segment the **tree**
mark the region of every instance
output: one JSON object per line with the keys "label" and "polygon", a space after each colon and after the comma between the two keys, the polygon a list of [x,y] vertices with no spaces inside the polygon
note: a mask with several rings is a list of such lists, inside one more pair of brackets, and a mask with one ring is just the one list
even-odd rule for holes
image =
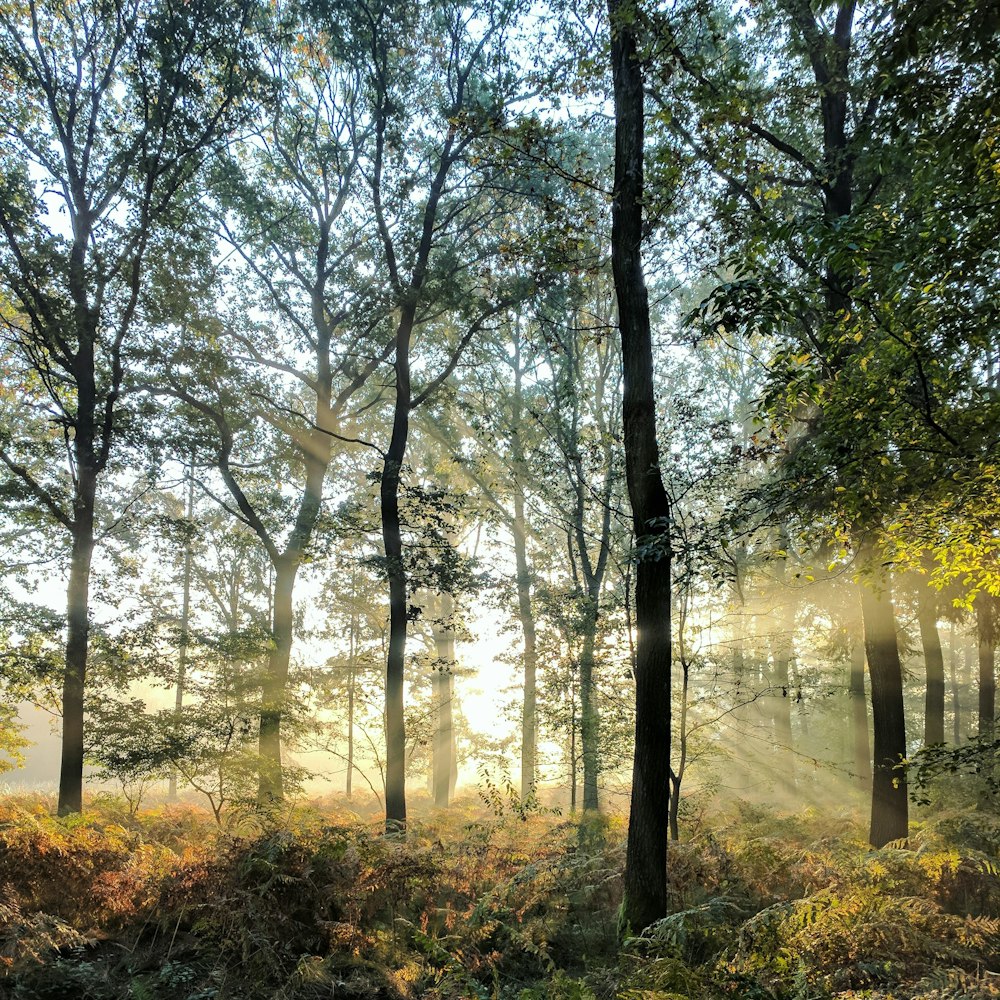
{"label": "tree", "polygon": [[[599,669],[597,643],[599,622],[613,541],[614,513],[618,505],[616,485],[620,475],[615,446],[621,430],[616,410],[620,407],[618,347],[603,333],[610,325],[607,286],[599,273],[590,275],[589,295],[574,280],[562,295],[554,296],[553,308],[539,310],[539,322],[545,347],[543,357],[552,377],[543,383],[544,401],[536,417],[549,434],[558,453],[553,477],[565,491],[565,497],[552,505],[561,512],[573,589],[579,611],[579,661],[580,733],[583,768],[583,808],[596,811],[599,807],[600,720],[595,672]],[[589,393],[580,392],[583,385],[592,386]]]}
{"label": "tree", "polygon": [[[360,164],[372,126],[361,99],[364,61],[354,16],[335,5],[314,4],[277,17],[263,50],[275,91],[255,135],[233,145],[213,166],[212,186],[215,235],[238,263],[208,277],[210,282],[224,277],[233,305],[208,304],[205,316],[189,317],[190,336],[165,363],[151,392],[180,401],[203,449],[210,449],[228,498],[222,505],[254,532],[274,571],[274,600],[271,612],[272,647],[262,681],[259,733],[261,805],[283,800],[282,728],[294,635],[294,598],[301,567],[313,557],[329,468],[342,453],[359,444],[354,430],[356,398],[388,355],[391,346],[384,329],[386,304],[357,273],[356,262],[365,251],[365,216],[359,214]],[[280,464],[281,490],[260,489]],[[289,43],[290,33],[308,41]],[[251,307],[264,317],[250,318]]]}
{"label": "tree", "polygon": [[[408,607],[400,502],[412,410],[428,399],[449,377],[476,332],[524,295],[531,284],[515,277],[506,293],[496,286],[483,241],[506,210],[495,190],[488,199],[484,159],[473,153],[502,123],[516,82],[507,69],[503,41],[517,8],[505,1],[484,6],[473,16],[464,8],[447,3],[426,10],[427,21],[410,21],[400,4],[364,8],[369,23],[371,105],[374,122],[374,149],[369,180],[381,252],[381,264],[397,314],[393,351],[394,390],[391,433],[383,455],[380,483],[382,534],[389,593],[390,631],[386,673],[386,826],[393,831],[405,826],[405,732],[403,694]],[[452,322],[437,326],[446,346],[440,368],[422,387],[414,387],[412,377],[414,335],[422,325],[450,308]],[[394,42],[400,31],[414,35],[427,31],[442,41],[430,53],[430,65],[421,65],[421,58],[401,60]],[[429,118],[407,117],[408,105],[430,109]]]}
{"label": "tree", "polygon": [[122,399],[149,288],[150,258],[161,249],[158,233],[183,213],[186,187],[207,153],[233,121],[248,90],[250,2],[225,12],[208,2],[93,0],[81,4],[50,0],[0,8],[0,60],[5,68],[0,124],[5,146],[0,167],[0,276],[16,314],[3,325],[22,377],[31,380],[31,400],[61,440],[61,469],[39,468],[17,428],[5,428],[0,458],[7,471],[70,539],[59,813],[77,812],[82,804],[84,701],[89,639],[90,582],[95,547],[106,528],[98,516],[99,487],[107,475],[125,422]]}
{"label": "tree", "polygon": [[615,119],[615,157],[611,258],[618,308],[623,374],[623,427],[627,486],[632,509],[636,565],[635,618],[637,635],[635,664],[636,686],[635,745],[622,918],[625,926],[642,929],[666,914],[666,854],[668,834],[670,725],[671,713],[670,545],[669,540],[670,508],[661,477],[657,439],[649,306],[642,265],[644,174],[644,86],[642,65],[639,60],[635,8],[628,0],[609,0]]}

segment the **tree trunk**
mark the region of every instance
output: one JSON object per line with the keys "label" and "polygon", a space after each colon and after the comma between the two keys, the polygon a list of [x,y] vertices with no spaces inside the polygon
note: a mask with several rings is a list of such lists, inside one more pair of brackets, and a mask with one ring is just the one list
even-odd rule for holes
{"label": "tree trunk", "polygon": [[993,600],[984,591],[975,598],[974,607],[976,617],[979,675],[979,709],[978,732],[983,736],[991,734],[995,726],[995,629]]}
{"label": "tree trunk", "polygon": [[447,752],[449,764],[449,781],[448,792],[449,802],[453,802],[456,794],[458,771],[457,746],[454,718],[457,703],[455,692],[455,677],[453,672],[448,678],[447,695],[449,709],[448,741]]}
{"label": "tree trunk", "polygon": [[920,594],[918,609],[918,617],[926,674],[924,734],[924,747],[945,743],[944,728],[945,686],[943,654],[937,624],[937,606],[933,594]]}
{"label": "tree trunk", "polygon": [[66,657],[62,696],[62,737],[58,811],[59,816],[80,812],[82,807],[84,748],[84,699],[89,640],[89,595],[91,567],[94,548],[93,509],[94,490],[90,489],[89,503],[78,503],[73,532],[69,580],[67,591],[67,634]]}
{"label": "tree trunk", "polygon": [[733,741],[735,753],[731,756],[728,768],[729,786],[738,795],[747,796],[752,783],[751,763],[747,751],[750,741],[750,709],[753,696],[752,685],[747,684],[746,653],[745,607],[742,595],[742,587],[738,586],[731,618],[731,643],[730,654],[733,689],[731,720],[736,737]]}
{"label": "tree trunk", "polygon": [[436,660],[433,678],[433,697],[435,716],[435,728],[432,746],[432,790],[435,807],[447,808],[451,801],[454,748],[452,697],[455,660],[455,636],[453,624],[454,602],[451,594],[443,594],[436,607],[436,615],[439,619],[434,626],[434,638],[436,650]]}
{"label": "tree trunk", "polygon": [[282,558],[275,564],[273,609],[272,614],[272,648],[268,656],[262,691],[259,737],[259,775],[258,804],[265,806],[282,801],[284,794],[281,748],[281,724],[289,670],[294,619],[293,614],[293,592],[298,566],[298,562]]}
{"label": "tree trunk", "polygon": [[599,723],[594,686],[595,647],[597,623],[596,601],[588,598],[584,622],[584,633],[580,661],[580,693],[581,713],[580,736],[583,771],[583,810],[588,811],[599,811],[598,783],[599,759]]}
{"label": "tree trunk", "polygon": [[860,583],[866,654],[871,678],[874,732],[872,801],[870,843],[879,848],[892,841],[905,840],[908,834],[908,805],[905,772],[897,767],[906,757],[906,744],[902,678],[894,610],[888,589],[880,589],[878,580]]}
{"label": "tree trunk", "polygon": [[872,784],[872,770],[864,670],[865,670],[865,650],[863,638],[859,636],[851,636],[850,659],[849,699],[851,707],[854,771],[864,789],[870,791]]}
{"label": "tree trunk", "polygon": [[382,535],[389,586],[390,623],[386,670],[385,707],[386,741],[386,830],[390,833],[400,832],[406,825],[405,770],[404,671],[407,630],[407,582],[403,558],[399,500],[402,470],[408,437],[411,388],[409,351],[416,306],[415,297],[404,308],[397,331],[395,364],[396,386],[393,427],[389,447],[385,455],[380,491]]}
{"label": "tree trunk", "polygon": [[624,0],[609,0],[615,117],[615,169],[611,257],[616,293],[623,362],[623,427],[627,482],[632,511],[637,558],[635,596],[636,644],[636,715],[632,789],[621,917],[623,927],[639,931],[667,914],[666,855],[668,841],[671,703],[670,679],[671,669],[669,505],[660,474],[657,438],[649,309],[641,258],[644,149],[644,85],[631,12]]}
{"label": "tree trunk", "polygon": [[777,753],[777,773],[782,784],[789,789],[794,789],[796,782],[795,763],[791,717],[791,695],[789,669],[793,652],[791,630],[783,630],[772,639],[772,655],[773,667],[772,686],[774,693],[772,697],[774,726],[774,736]]}
{"label": "tree trunk", "polygon": [[[790,790],[794,790],[796,781],[791,712],[792,701],[789,669],[794,653],[794,638],[797,608],[797,595],[787,587],[787,558],[783,557],[778,560],[776,568],[777,581],[780,586],[779,595],[775,599],[777,605],[776,628],[771,640],[771,648],[773,669],[770,686],[772,690],[772,713],[774,729],[774,739],[777,751],[777,773],[782,784]],[[777,539],[780,548],[787,553],[789,546],[788,532],[782,528]]]}
{"label": "tree trunk", "polygon": [[[188,657],[190,621],[190,603],[193,562],[192,544],[190,537],[186,540],[183,563],[182,590],[182,601],[175,697],[175,717],[180,721],[183,709]],[[186,509],[187,528],[189,533],[193,526],[194,488],[193,458],[188,477],[188,491]],[[177,801],[177,771],[171,770],[168,780],[168,800],[172,802]]]}
{"label": "tree trunk", "polygon": [[570,776],[570,812],[575,814],[577,806],[577,729],[575,695],[575,691],[571,703],[570,735],[569,752]]}
{"label": "tree trunk", "polygon": [[956,747],[961,741],[961,696],[960,692],[957,666],[958,662],[958,653],[956,641],[956,630],[953,620],[949,627],[949,678],[952,697],[953,721],[953,742]]}
{"label": "tree trunk", "polygon": [[356,575],[352,574],[352,607],[349,637],[348,690],[347,771],[345,786],[345,794],[349,801],[352,797],[353,789],[354,753],[355,697],[355,691],[357,671],[359,618],[357,607],[357,592]]}
{"label": "tree trunk", "polygon": [[969,721],[967,738],[971,736],[972,727],[971,716],[971,694],[973,683],[973,678],[978,660],[978,638],[968,641],[964,644],[961,687],[966,697],[966,703],[969,707],[970,720]]}
{"label": "tree trunk", "polygon": [[354,749],[355,684],[355,670],[352,662],[349,679],[348,698],[348,735],[347,758],[347,772],[345,786],[345,793],[348,800],[352,799],[353,789]]}
{"label": "tree trunk", "polygon": [[514,491],[514,510],[513,533],[516,564],[516,579],[518,602],[518,611],[523,639],[523,697],[521,739],[521,800],[526,803],[535,793],[537,762],[536,682],[537,662],[536,632],[531,599],[531,576],[527,556],[527,537],[524,507],[524,494],[518,482]]}

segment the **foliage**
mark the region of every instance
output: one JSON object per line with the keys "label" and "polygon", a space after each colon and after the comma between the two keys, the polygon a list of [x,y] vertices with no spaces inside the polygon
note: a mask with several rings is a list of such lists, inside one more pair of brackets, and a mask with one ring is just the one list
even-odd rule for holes
{"label": "foliage", "polygon": [[18,998],[59,996],[59,985],[99,998],[316,997],[559,1000],[656,1000],[734,996],[754,998],[912,996],[989,997],[1000,947],[1000,871],[995,858],[961,840],[962,828],[941,820],[919,829],[913,850],[867,850],[847,818],[836,837],[815,813],[779,818],[758,808],[716,818],[716,832],[674,846],[671,879],[672,914],[620,948],[615,938],[624,830],[615,820],[599,835],[553,817],[506,818],[459,810],[447,819],[413,823],[407,840],[389,840],[337,808],[299,808],[279,826],[248,822],[217,833],[210,814],[183,806],[128,812],[106,800],[82,819],[53,820],[41,800],[7,800],[0,813],[0,989]]}

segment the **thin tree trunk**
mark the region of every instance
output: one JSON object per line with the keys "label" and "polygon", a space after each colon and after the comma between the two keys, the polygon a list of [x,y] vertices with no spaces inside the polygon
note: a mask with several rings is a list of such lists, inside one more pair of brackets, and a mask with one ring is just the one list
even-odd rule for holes
{"label": "thin tree trunk", "polygon": [[[191,540],[188,536],[185,546],[182,575],[182,601],[175,697],[175,717],[180,721],[183,709],[187,670],[190,623],[190,604],[193,557]],[[194,489],[193,459],[188,476],[188,490],[186,508],[187,529],[189,533],[193,526]],[[177,771],[171,770],[168,781],[168,800],[172,802],[177,801]]]}
{"label": "thin tree trunk", "polygon": [[275,565],[272,619],[272,636],[273,646],[269,654],[262,689],[262,700],[259,735],[259,780],[258,803],[265,806],[282,801],[284,794],[284,780],[281,751],[281,726],[289,669],[294,619],[293,614],[293,592],[298,566],[297,562],[282,558]]}
{"label": "thin tree trunk", "polygon": [[585,811],[599,811],[598,783],[599,759],[598,745],[599,733],[599,722],[594,687],[595,646],[597,623],[596,602],[589,598],[584,621],[584,633],[580,661],[580,692],[581,714],[580,735],[583,769],[583,807]]}
{"label": "thin tree trunk", "polygon": [[[773,672],[771,680],[774,730],[774,736],[778,757],[778,773],[783,784],[793,790],[796,782],[794,748],[791,715],[791,693],[789,667],[794,655],[794,637],[797,607],[797,595],[787,587],[787,558],[783,556],[778,562],[776,576],[780,586],[777,612],[777,629],[771,641]],[[789,539],[786,529],[781,529],[777,539],[780,550],[787,552],[789,548]]]}
{"label": "thin tree trunk", "polygon": [[94,548],[93,517],[93,493],[89,505],[79,504],[74,524],[69,578],[67,592],[67,634],[66,657],[62,696],[62,736],[58,815],[63,816],[82,811],[82,799],[84,750],[84,701],[89,639],[89,598],[91,567]]}
{"label": "thin tree trunk", "polygon": [[864,789],[870,791],[872,783],[872,769],[866,694],[865,687],[865,650],[864,641],[861,636],[851,636],[850,663],[849,696],[851,707],[854,771]]}
{"label": "thin tree trunk", "polygon": [[955,624],[952,620],[949,626],[949,680],[952,698],[953,720],[953,742],[956,747],[961,741],[961,697],[960,693],[957,667],[958,659],[958,652],[956,644],[956,633]]}
{"label": "thin tree trunk", "polygon": [[978,639],[971,639],[964,644],[961,685],[966,697],[966,701],[970,717],[966,739],[971,735],[972,730],[971,711],[971,695],[974,673],[977,666],[978,648]]}
{"label": "thin tree trunk", "polygon": [[448,792],[449,802],[453,802],[456,794],[458,774],[457,744],[454,720],[457,703],[455,689],[455,677],[453,672],[447,679],[447,700],[449,708],[448,742],[447,751],[449,763],[449,781]]}
{"label": "thin tree trunk", "polygon": [[936,602],[932,594],[920,594],[918,606],[918,619],[926,672],[924,746],[930,746],[945,743],[944,730],[945,686],[943,654],[937,625]]}
{"label": "thin tree trunk", "polygon": [[976,617],[979,675],[979,694],[978,701],[979,709],[978,732],[984,736],[992,733],[995,727],[995,694],[996,690],[995,669],[995,627],[993,601],[986,593],[982,592],[975,598],[974,607]]}
{"label": "thin tree trunk", "polygon": [[521,798],[524,803],[534,795],[537,772],[536,682],[537,662],[536,632],[531,599],[531,576],[527,556],[527,538],[523,492],[518,482],[514,491],[514,514],[513,531],[516,566],[516,581],[518,601],[518,611],[523,639],[523,698],[521,736]]}
{"label": "thin tree trunk", "polygon": [[745,608],[741,587],[736,588],[736,602],[731,619],[731,647],[730,652],[733,687],[732,720],[735,724],[734,752],[729,765],[729,776],[731,788],[738,794],[748,794],[752,782],[750,761],[746,753],[749,741],[751,689],[747,682],[746,657]]}
{"label": "thin tree trunk", "polygon": [[433,693],[435,716],[435,728],[432,746],[432,790],[435,807],[447,808],[451,801],[454,744],[452,704],[452,684],[455,661],[455,636],[453,624],[454,600],[450,594],[443,594],[436,605],[434,635],[436,658],[435,671],[433,677]]}
{"label": "thin tree trunk", "polygon": [[670,780],[669,823],[670,839],[676,842],[679,838],[679,806],[683,781],[686,771],[688,752],[688,726],[690,679],[690,664],[687,654],[685,631],[687,613],[683,603],[679,612],[678,631],[679,660],[682,672],[681,703],[679,726],[679,746],[678,761],[676,769],[671,768]]}
{"label": "thin tree trunk", "polygon": [[403,555],[399,502],[402,469],[407,446],[411,397],[410,360],[409,354],[416,304],[415,298],[403,311],[397,331],[395,364],[396,386],[393,427],[383,466],[380,494],[382,535],[389,586],[390,624],[386,671],[386,831],[392,833],[399,832],[406,824],[405,772],[404,669],[407,628],[407,583]]}
{"label": "thin tree trunk", "polygon": [[355,691],[357,667],[358,623],[356,576],[352,573],[352,605],[349,641],[348,712],[347,755],[347,773],[345,785],[345,792],[346,796],[350,801],[353,791],[354,749],[355,704]]}
{"label": "thin tree trunk", "polygon": [[906,756],[906,744],[902,678],[894,611],[889,590],[880,588],[878,581],[860,583],[867,660],[871,678],[874,731],[872,803],[870,843],[879,848],[892,841],[907,839],[908,831],[908,804],[905,772],[899,766]]}
{"label": "thin tree trunk", "polygon": [[644,84],[631,11],[625,0],[609,0],[615,117],[615,168],[611,257],[617,300],[623,364],[623,427],[627,482],[632,510],[636,553],[635,617],[637,633],[635,750],[621,917],[623,927],[639,931],[667,914],[666,865],[670,800],[671,670],[669,503],[660,476],[649,309],[641,258],[644,150]]}
{"label": "thin tree trunk", "polygon": [[348,701],[348,736],[347,759],[347,772],[345,786],[345,793],[348,800],[352,798],[353,791],[354,745],[355,687],[355,672],[352,664],[349,678]]}
{"label": "thin tree trunk", "polygon": [[795,763],[791,717],[791,695],[789,669],[793,651],[791,632],[788,628],[772,638],[772,655],[773,667],[772,686],[774,693],[772,697],[774,726],[774,736],[778,759],[778,774],[782,783],[789,788],[794,789],[796,782]]}
{"label": "thin tree trunk", "polygon": [[570,812],[575,814],[577,805],[577,728],[575,697],[575,691],[571,702],[572,710],[570,725],[570,739],[569,752],[570,774]]}

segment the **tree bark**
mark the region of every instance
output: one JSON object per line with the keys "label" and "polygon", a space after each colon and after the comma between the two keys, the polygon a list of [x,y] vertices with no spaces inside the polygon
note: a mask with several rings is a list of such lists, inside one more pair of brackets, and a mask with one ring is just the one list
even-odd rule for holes
{"label": "tree bark", "polygon": [[536,634],[531,595],[531,574],[528,560],[524,486],[525,476],[523,447],[520,435],[522,412],[522,386],[521,345],[519,337],[515,337],[513,362],[515,383],[514,387],[511,437],[514,480],[513,502],[514,510],[512,529],[515,557],[518,612],[523,638],[523,695],[521,737],[521,766],[520,791],[522,803],[529,801],[535,794],[537,775],[537,724],[536,691],[537,655]]}
{"label": "tree bark", "polygon": [[411,396],[410,359],[409,353],[416,306],[415,296],[404,307],[397,330],[395,363],[396,383],[394,417],[390,443],[385,455],[380,491],[382,536],[389,586],[390,621],[386,671],[386,830],[390,833],[399,832],[406,824],[405,775],[404,666],[407,629],[407,583],[403,556],[399,501],[402,469],[407,445]]}
{"label": "tree bark", "polygon": [[[80,336],[80,345],[75,359],[77,396],[77,413],[72,446],[76,469],[74,488],[70,569],[67,591],[67,642],[62,698],[62,736],[58,814],[65,815],[81,811],[82,801],[84,753],[84,704],[89,642],[89,604],[91,569],[95,543],[95,508],[100,463],[95,448],[96,420],[96,400],[94,344],[96,337],[97,313],[86,306],[86,295],[80,287],[75,290],[77,328]],[[71,271],[77,285],[82,282],[82,260]]]}
{"label": "tree bark", "polygon": [[284,780],[281,751],[281,725],[289,670],[294,620],[293,611],[293,591],[299,563],[283,557],[275,563],[274,596],[272,615],[272,648],[268,656],[265,675],[263,680],[259,735],[259,778],[258,803],[264,806],[282,801],[284,794]]}
{"label": "tree bark", "polygon": [[[175,717],[180,721],[183,709],[187,670],[190,623],[190,605],[193,556],[191,539],[188,537],[185,544],[182,575],[182,601],[175,696]],[[191,530],[193,526],[194,490],[193,459],[188,470],[188,488],[186,508],[187,530]],[[171,769],[168,780],[168,801],[175,802],[177,798],[177,772]]]}
{"label": "tree bark", "polygon": [[[777,628],[772,637],[771,646],[773,670],[771,679],[774,735],[778,758],[777,771],[781,781],[788,789],[794,789],[796,781],[794,749],[791,716],[791,689],[789,668],[794,655],[794,638],[797,607],[797,595],[787,587],[787,558],[781,557],[776,567],[776,577],[780,588],[774,600],[777,605]],[[784,528],[778,534],[778,542],[781,549],[787,552],[789,545],[788,532]]]}
{"label": "tree bark", "polygon": [[908,834],[908,804],[905,772],[898,766],[906,757],[906,743],[902,677],[894,610],[889,591],[879,587],[878,581],[860,582],[866,653],[871,678],[874,733],[874,755],[870,843],[879,848],[892,841],[905,840]]}
{"label": "tree bark", "polygon": [[521,799],[526,802],[534,795],[537,776],[537,716],[536,703],[537,639],[531,599],[531,576],[527,558],[526,529],[523,492],[517,484],[514,495],[514,516],[513,531],[516,566],[516,580],[519,618],[523,637],[523,699],[521,727]]}
{"label": "tree bark", "polygon": [[595,649],[597,622],[596,600],[588,597],[584,620],[584,633],[580,659],[581,745],[583,769],[583,810],[588,811],[599,811],[598,785],[599,757],[598,749],[599,723],[594,686]]}
{"label": "tree bark", "polygon": [[967,736],[971,736],[971,694],[973,683],[973,678],[978,659],[978,639],[965,642],[963,653],[961,686],[966,695],[966,700],[969,707],[970,720],[968,724],[969,732]]}
{"label": "tree bark", "polygon": [[952,698],[953,720],[953,742],[956,747],[961,743],[961,696],[958,675],[958,651],[956,641],[956,633],[955,624],[952,620],[949,629],[949,678]]}
{"label": "tree bark", "polygon": [[93,512],[93,491],[88,504],[79,503],[74,524],[67,598],[67,644],[62,696],[62,736],[58,814],[63,816],[81,811],[84,755],[84,701],[89,639],[89,598],[91,567],[94,548]]}
{"label": "tree bark", "polygon": [[945,684],[943,654],[937,624],[937,605],[932,593],[922,593],[919,598],[918,617],[926,674],[924,736],[924,747],[945,743],[944,728]]}
{"label": "tree bark", "polygon": [[359,626],[358,621],[356,575],[352,575],[352,605],[349,637],[348,690],[347,771],[345,785],[345,793],[348,800],[352,799],[353,787],[354,753],[355,699],[355,690],[357,671],[357,655]]}
{"label": "tree bark", "polygon": [[623,426],[627,484],[633,515],[636,555],[635,613],[637,633],[635,750],[621,917],[623,927],[640,930],[667,914],[666,857],[668,843],[671,703],[670,680],[671,670],[669,504],[660,473],[656,426],[650,317],[641,257],[644,148],[644,84],[631,11],[625,0],[609,0],[615,119],[615,171],[611,254],[622,348],[623,374]]}
{"label": "tree bark", "polygon": [[451,802],[454,749],[453,710],[452,702],[455,658],[455,634],[452,620],[454,613],[454,600],[450,594],[443,594],[437,603],[434,630],[436,660],[433,677],[433,697],[435,717],[435,728],[432,746],[432,791],[434,803],[437,808],[447,808]]}
{"label": "tree bark", "polygon": [[774,693],[772,698],[774,725],[774,735],[778,758],[778,773],[781,783],[793,790],[796,782],[795,763],[791,717],[791,695],[789,669],[793,653],[792,637],[790,629],[784,629],[772,639],[772,655],[773,667],[772,686]]}
{"label": "tree bark", "polygon": [[854,772],[859,779],[863,788],[870,791],[872,784],[872,769],[866,694],[865,687],[865,647],[863,637],[857,635],[850,637],[850,662],[849,697],[851,708],[851,719],[854,767]]}
{"label": "tree bark", "polygon": [[995,621],[993,601],[989,595],[982,592],[975,597],[974,607],[976,618],[979,676],[979,691],[978,704],[979,708],[978,729],[979,734],[984,736],[993,733],[995,726],[995,694],[996,690],[995,669]]}

